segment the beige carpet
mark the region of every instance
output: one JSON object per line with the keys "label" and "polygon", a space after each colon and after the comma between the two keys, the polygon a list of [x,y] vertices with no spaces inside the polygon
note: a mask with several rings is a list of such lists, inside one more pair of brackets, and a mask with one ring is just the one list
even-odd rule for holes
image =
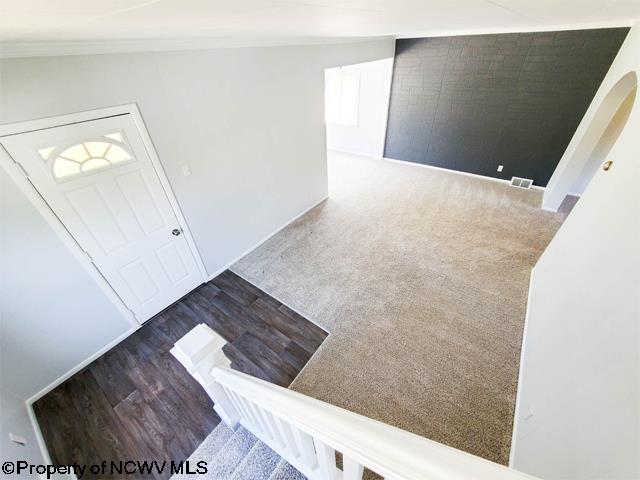
{"label": "beige carpet", "polygon": [[503,464],[508,462],[524,315],[530,270],[566,216],[540,211],[541,192],[519,190],[499,183],[430,169],[333,153],[329,161],[330,198],[237,263],[232,270],[327,329],[331,334],[291,387],[306,394]]}

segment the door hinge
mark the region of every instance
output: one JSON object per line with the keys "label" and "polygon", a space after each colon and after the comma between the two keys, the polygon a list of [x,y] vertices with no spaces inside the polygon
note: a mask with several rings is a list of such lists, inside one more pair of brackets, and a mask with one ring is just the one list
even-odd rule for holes
{"label": "door hinge", "polygon": [[18,162],[14,162],[16,167],[25,178],[28,178],[29,176],[28,172],[26,170],[22,165],[22,164]]}
{"label": "door hinge", "polygon": [[88,251],[84,251],[85,254],[88,258],[91,263],[95,263],[93,258],[89,252]]}

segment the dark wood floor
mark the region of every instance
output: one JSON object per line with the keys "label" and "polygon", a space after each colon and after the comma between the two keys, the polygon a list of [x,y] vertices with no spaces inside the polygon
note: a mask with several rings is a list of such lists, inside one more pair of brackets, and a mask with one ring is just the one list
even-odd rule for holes
{"label": "dark wood floor", "polygon": [[[93,464],[113,460],[185,460],[220,421],[213,410],[213,404],[204,391],[169,352],[176,341],[199,323],[205,323],[230,342],[223,348],[233,368],[282,386],[288,386],[326,337],[327,333],[298,314],[230,271],[226,271],[210,282],[199,287],[172,306],[146,323],[143,327],[108,352],[39,400],[33,406],[53,462],[57,464]],[[170,474],[166,473],[156,478],[168,478]]]}

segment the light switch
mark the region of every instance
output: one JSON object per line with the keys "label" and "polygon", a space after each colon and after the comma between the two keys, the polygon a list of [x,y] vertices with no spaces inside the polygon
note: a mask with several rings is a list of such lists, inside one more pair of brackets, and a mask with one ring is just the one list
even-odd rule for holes
{"label": "light switch", "polygon": [[182,172],[185,177],[187,177],[191,175],[191,169],[189,165],[187,164],[183,164],[182,167]]}
{"label": "light switch", "polygon": [[497,172],[502,172],[503,170],[503,165],[499,165],[497,169]]}

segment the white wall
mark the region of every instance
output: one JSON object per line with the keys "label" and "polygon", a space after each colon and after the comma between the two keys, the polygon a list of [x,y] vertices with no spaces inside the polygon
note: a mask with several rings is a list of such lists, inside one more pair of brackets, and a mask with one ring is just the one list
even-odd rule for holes
{"label": "white wall", "polygon": [[[208,271],[213,274],[307,208],[327,196],[326,153],[324,126],[324,68],[337,65],[386,58],[393,54],[394,40],[338,45],[258,48],[12,59],[0,60],[0,124],[133,102],[137,102]],[[0,168],[3,194],[1,224],[2,313],[1,372],[3,397],[0,444],[3,456],[10,454],[5,432],[7,426],[32,439],[23,409],[15,410],[18,405],[129,329],[129,324],[107,299],[17,187]],[[193,175],[184,177],[180,166],[188,162]],[[29,443],[30,455],[38,455],[33,442]]]}
{"label": "white wall", "polygon": [[[608,156],[614,162],[610,171],[598,170],[578,203],[533,269],[525,331],[512,455],[512,467],[548,479],[640,479],[640,190],[638,186],[640,179],[640,105],[636,99],[627,123]],[[586,133],[602,101],[618,80],[630,71],[640,72],[640,27],[636,26],[630,32],[576,134]]]}
{"label": "white wall", "polygon": [[[36,458],[39,454],[24,408],[24,402],[65,372],[129,329],[130,324],[97,287],[91,278],[5,172],[0,167],[0,232],[0,306],[0,387],[2,391],[0,425],[0,450],[4,461],[6,454],[18,453]],[[9,430],[30,440],[27,447],[14,447],[7,442]]]}
{"label": "white wall", "polygon": [[360,79],[358,120],[357,125],[343,125],[328,123],[326,127],[327,135],[327,145],[329,149],[377,158],[383,158],[389,98],[393,65],[393,57],[382,60],[343,66],[342,71],[358,73]]}

